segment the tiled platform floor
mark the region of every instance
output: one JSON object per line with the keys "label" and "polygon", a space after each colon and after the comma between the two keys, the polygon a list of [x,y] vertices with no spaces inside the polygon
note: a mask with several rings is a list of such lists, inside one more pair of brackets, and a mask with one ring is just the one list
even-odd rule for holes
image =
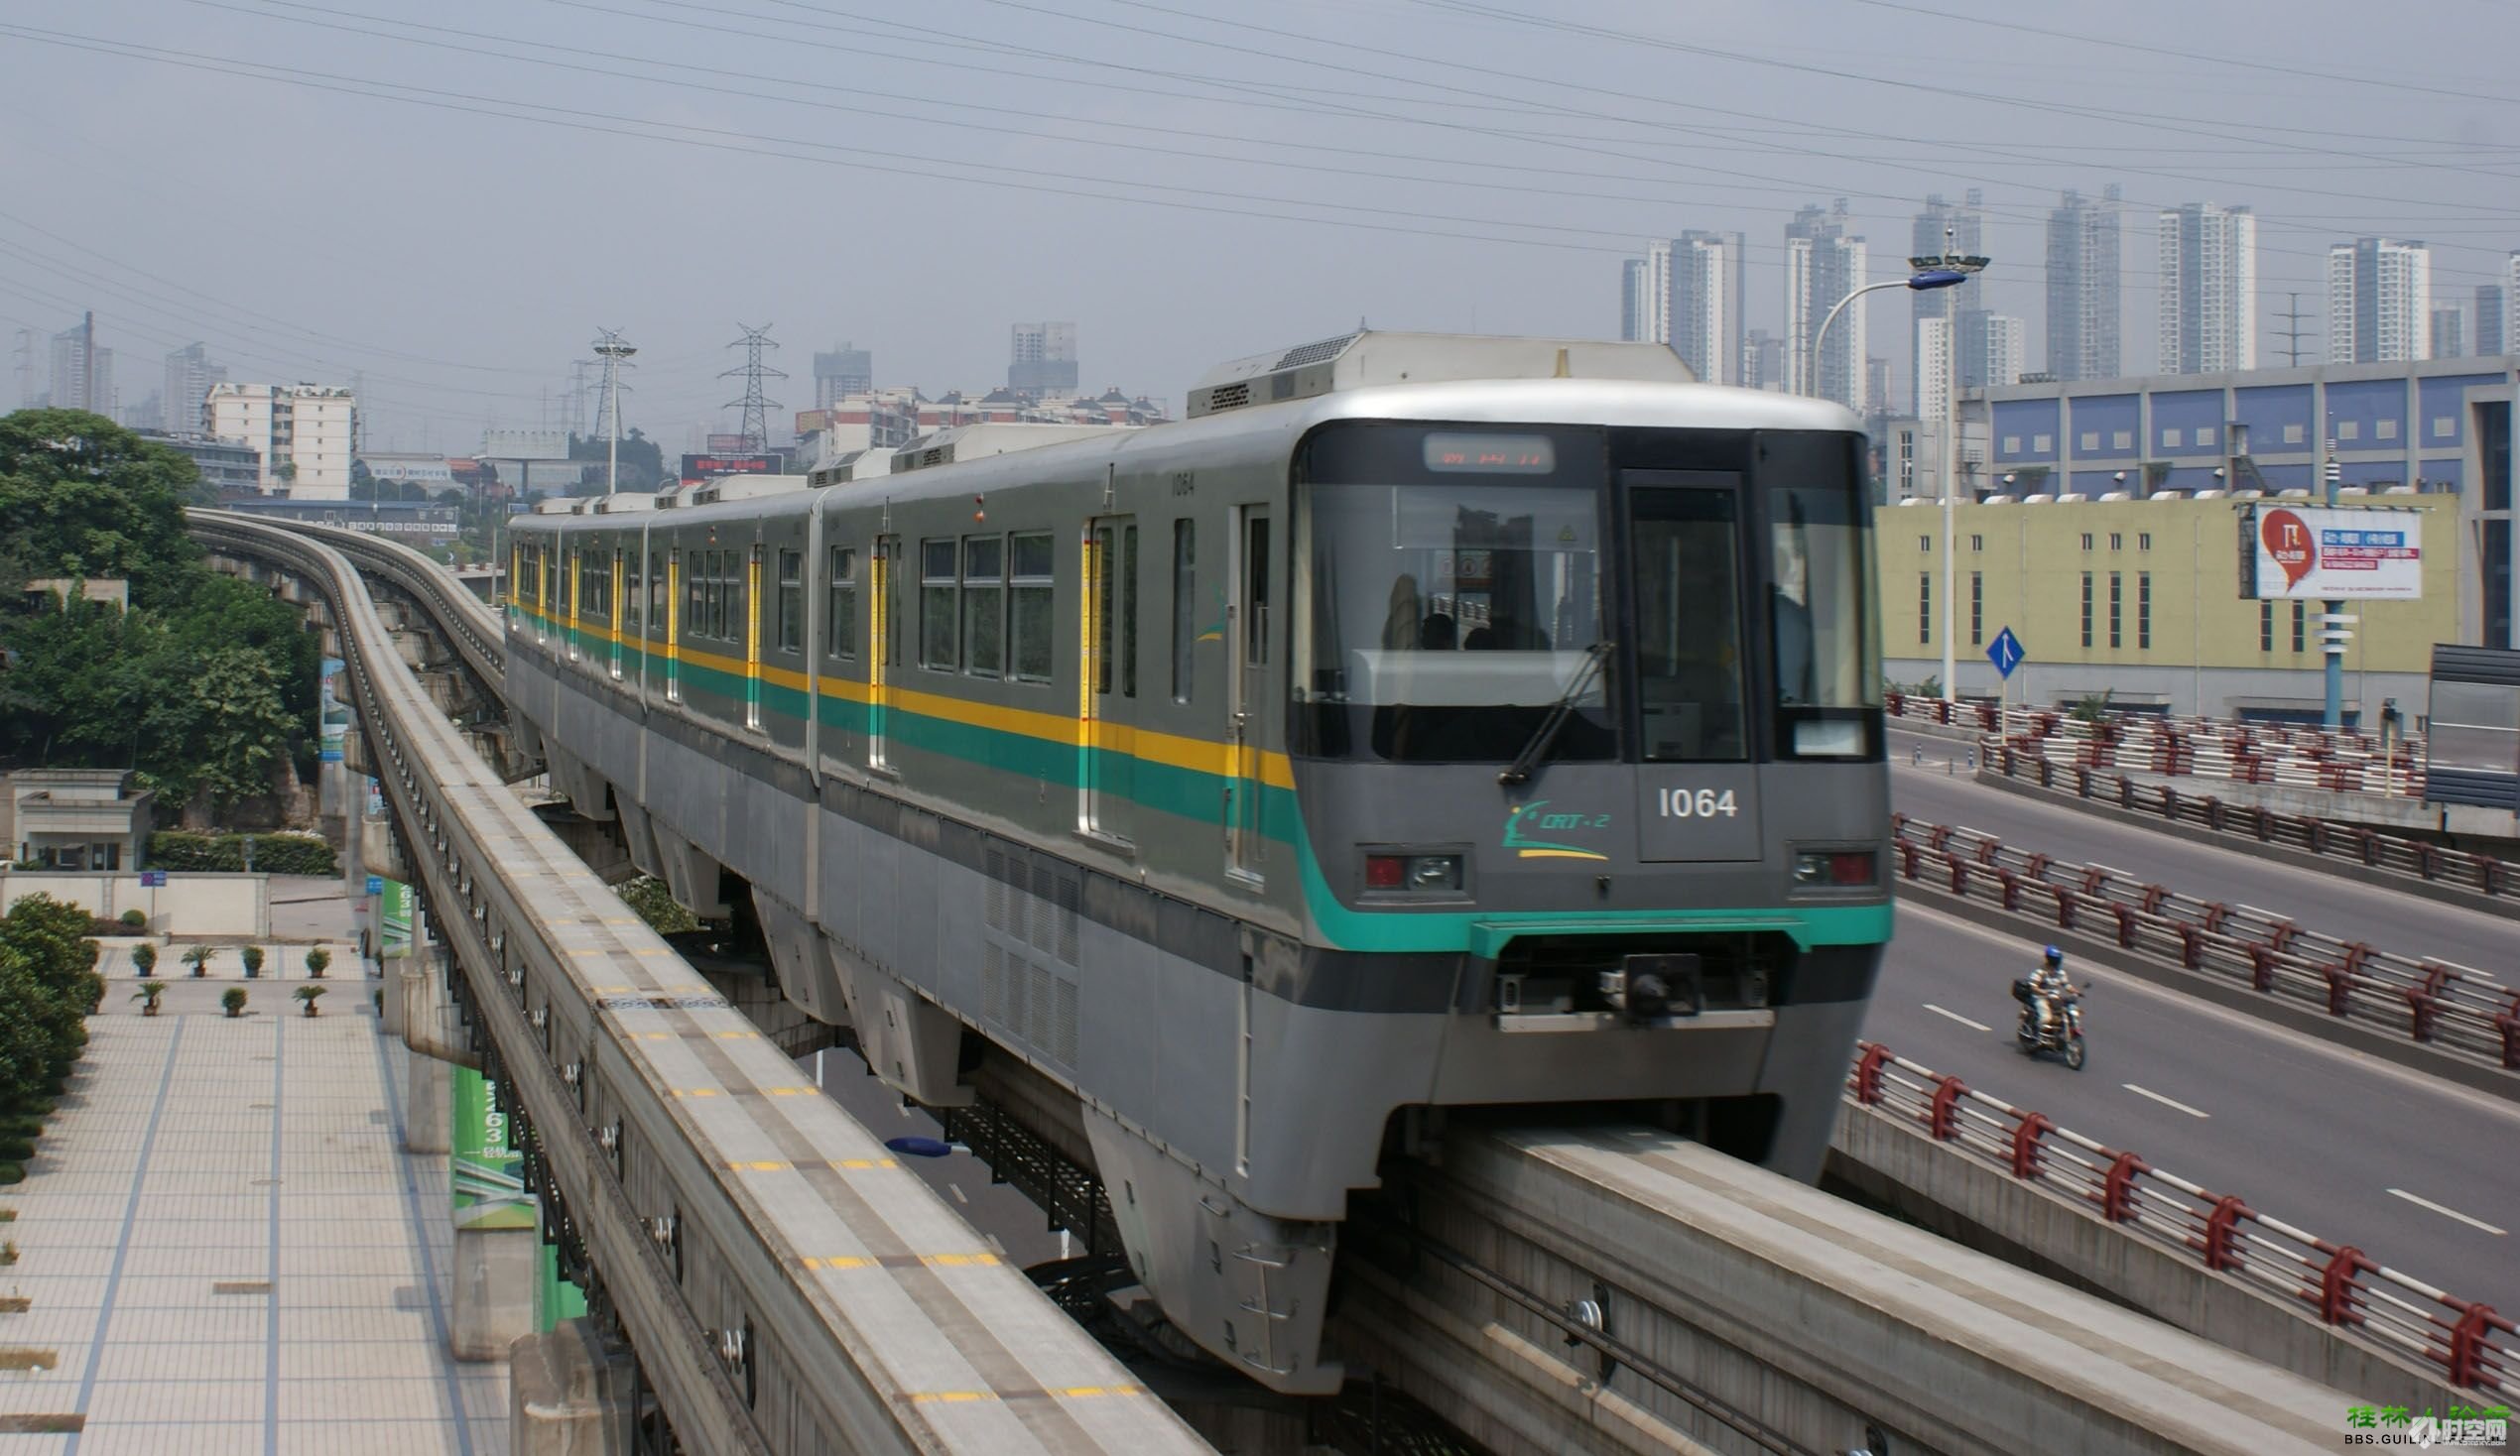
{"label": "tiled platform floor", "polygon": [[[0,1314],[0,1456],[499,1456],[508,1449],[505,1364],[459,1365],[446,1355],[444,1321],[450,1290],[447,1158],[400,1152],[405,1049],[379,1032],[354,957],[340,957],[321,1016],[306,1020],[277,985],[258,990],[245,1017],[228,1020],[215,1005],[220,983],[171,983],[160,1017],[140,1017],[126,969],[111,981],[83,1062],[22,1184],[0,1190],[20,1262],[0,1271],[0,1293],[28,1296],[28,1311]],[[57,1417],[46,1433],[28,1432],[29,1417]]]}

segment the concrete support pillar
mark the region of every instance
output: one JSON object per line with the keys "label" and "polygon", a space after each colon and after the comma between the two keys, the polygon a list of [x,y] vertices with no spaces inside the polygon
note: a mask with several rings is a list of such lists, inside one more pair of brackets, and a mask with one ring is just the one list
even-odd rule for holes
{"label": "concrete support pillar", "polygon": [[518,1339],[510,1349],[511,1391],[510,1452],[515,1456],[629,1456],[634,1416],[634,1367],[627,1351],[599,1339],[588,1320],[571,1318],[546,1333]]}
{"label": "concrete support pillar", "polygon": [[449,1349],[454,1358],[465,1361],[504,1360],[520,1339],[537,1333],[536,1301],[542,1247],[539,1233],[531,1227],[474,1228],[457,1226],[453,1236],[453,1297],[449,1320]]}
{"label": "concrete support pillar", "polygon": [[481,1058],[471,1045],[452,998],[450,981],[455,972],[447,946],[424,942],[413,946],[411,955],[389,962],[389,979],[398,979],[403,1005],[403,1037],[414,1054],[478,1069]]}
{"label": "concrete support pillar", "polygon": [[426,1055],[414,1054],[408,1057],[407,1097],[405,1103],[405,1151],[409,1153],[444,1154],[450,1152],[449,1133],[450,1086],[448,1064]]}

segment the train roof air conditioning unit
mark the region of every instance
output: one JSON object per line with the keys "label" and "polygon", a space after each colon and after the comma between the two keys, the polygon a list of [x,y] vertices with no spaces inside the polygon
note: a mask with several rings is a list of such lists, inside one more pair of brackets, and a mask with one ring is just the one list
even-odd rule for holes
{"label": "train roof air conditioning unit", "polygon": [[1683,383],[1699,382],[1690,367],[1666,344],[1372,331],[1362,331],[1229,362],[1210,371],[1191,390],[1187,414],[1191,419],[1242,408],[1318,397],[1341,390],[1408,383],[1558,378]]}

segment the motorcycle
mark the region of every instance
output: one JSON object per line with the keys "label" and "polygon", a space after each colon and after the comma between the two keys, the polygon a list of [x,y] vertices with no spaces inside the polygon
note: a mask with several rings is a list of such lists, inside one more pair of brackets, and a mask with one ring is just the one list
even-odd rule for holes
{"label": "motorcycle", "polygon": [[2080,995],[2065,997],[2052,1029],[2043,1029],[2039,1015],[2038,996],[2029,977],[2023,977],[2014,982],[2014,996],[2022,1005],[2016,1035],[2023,1054],[2035,1057],[2045,1051],[2060,1052],[2070,1069],[2080,1070],[2085,1062],[2086,1054],[2079,1012]]}

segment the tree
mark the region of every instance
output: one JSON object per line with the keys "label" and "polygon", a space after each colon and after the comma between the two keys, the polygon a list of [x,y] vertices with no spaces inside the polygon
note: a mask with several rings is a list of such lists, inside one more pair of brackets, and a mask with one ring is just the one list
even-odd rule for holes
{"label": "tree", "polygon": [[0,756],[32,763],[110,767],[130,765],[139,746],[141,714],[151,698],[171,685],[156,675],[166,634],[153,618],[75,599],[63,605],[45,604],[19,617],[0,617],[0,644],[13,660],[0,674]]}
{"label": "tree", "polygon": [[294,725],[284,700],[280,673],[268,658],[246,647],[224,647],[176,656],[170,665],[183,688],[157,696],[145,711],[142,722],[144,777],[173,802],[204,802],[216,812],[270,789],[276,771],[287,759]]}
{"label": "tree", "polygon": [[100,416],[69,410],[29,410],[0,418],[0,552],[14,577],[121,577],[132,581],[134,602],[152,606],[163,600],[165,567],[198,559],[198,549],[186,538],[182,507],[212,502],[191,459],[166,445],[145,440]]}

